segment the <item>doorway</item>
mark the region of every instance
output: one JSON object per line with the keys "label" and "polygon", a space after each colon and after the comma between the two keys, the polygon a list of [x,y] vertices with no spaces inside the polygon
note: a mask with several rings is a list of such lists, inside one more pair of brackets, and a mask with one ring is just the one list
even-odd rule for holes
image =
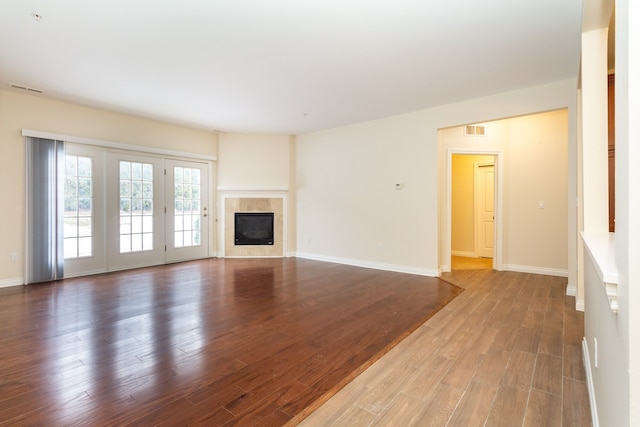
{"label": "doorway", "polygon": [[450,210],[448,215],[450,230],[450,265],[452,270],[465,269],[487,269],[496,268],[496,252],[499,247],[497,237],[496,215],[497,207],[497,172],[499,153],[462,151],[450,152],[449,156],[450,172],[449,176],[450,182]]}

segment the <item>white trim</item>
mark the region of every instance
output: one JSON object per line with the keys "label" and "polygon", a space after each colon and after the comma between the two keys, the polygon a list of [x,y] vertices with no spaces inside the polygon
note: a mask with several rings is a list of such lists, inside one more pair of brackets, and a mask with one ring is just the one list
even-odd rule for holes
{"label": "white trim", "polygon": [[[243,197],[263,197],[264,194],[279,194],[288,193],[289,189],[287,188],[247,188],[225,187],[217,187],[217,191],[220,193],[231,193],[240,195]],[[255,196],[251,196],[252,193]],[[249,196],[246,195],[249,194]]]}
{"label": "white trim", "polygon": [[528,266],[512,264],[503,264],[503,271],[509,271],[534,274],[547,275],[561,277],[568,277],[568,270],[564,269],[557,269],[540,267],[532,266]]}
{"label": "white trim", "polygon": [[230,259],[248,259],[269,258],[278,258],[282,260],[283,256],[277,255],[270,255],[272,256],[264,255],[247,256],[243,255],[237,255],[233,256],[226,256],[223,258]]}
{"label": "white trim", "polygon": [[22,136],[59,140],[66,142],[103,147],[107,148],[131,151],[144,153],[157,154],[165,156],[172,156],[184,158],[204,160],[216,161],[218,156],[162,149],[153,147],[142,146],[88,138],[26,129],[22,129]]}
{"label": "white trim", "polygon": [[600,279],[608,299],[610,308],[612,312],[617,314],[619,309],[618,300],[618,273],[615,256],[615,233],[607,232],[591,232],[585,231],[580,233],[582,237],[584,244]]}
{"label": "white trim", "polygon": [[295,256],[301,258],[319,261],[335,263],[379,270],[410,274],[433,277],[439,277],[441,274],[439,270],[435,270],[412,267],[393,264],[387,264],[351,259],[314,254],[299,252],[297,252]]}
{"label": "white trim", "polygon": [[[579,300],[580,299],[576,299],[575,302],[575,310],[578,311],[584,312],[585,310],[585,303],[583,299]],[[573,285],[569,284],[566,289],[566,295],[576,297],[577,295],[577,288]]]}
{"label": "white trim", "polygon": [[584,231],[580,233],[588,253],[592,259],[600,280],[605,283],[618,283],[618,272],[615,257],[615,233],[607,232],[592,232]]}
{"label": "white trim", "polygon": [[472,149],[467,149],[447,148],[446,179],[446,186],[445,190],[446,196],[445,233],[444,237],[445,241],[444,255],[450,260],[442,265],[450,265],[451,245],[452,221],[451,222],[452,210],[452,156],[456,154],[479,155],[490,155],[494,156],[495,189],[495,201],[494,242],[493,270],[504,270],[502,263],[503,241],[503,181],[504,155],[503,151],[494,149],[484,150],[482,148]]}
{"label": "white trim", "polygon": [[593,380],[591,369],[591,365],[587,342],[586,337],[583,337],[582,344],[583,362],[585,370],[587,387],[589,397],[591,413],[592,423],[592,427],[599,427],[595,394],[595,386]]}
{"label": "white trim", "polygon": [[21,278],[16,278],[4,279],[0,280],[0,288],[10,287],[22,285],[26,284],[24,278],[20,277]]}

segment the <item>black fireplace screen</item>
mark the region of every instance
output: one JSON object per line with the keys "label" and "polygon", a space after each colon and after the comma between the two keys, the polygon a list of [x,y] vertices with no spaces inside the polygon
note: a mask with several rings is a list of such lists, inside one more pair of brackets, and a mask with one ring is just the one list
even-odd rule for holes
{"label": "black fireplace screen", "polygon": [[235,214],[235,245],[274,245],[274,213],[243,213],[239,212]]}

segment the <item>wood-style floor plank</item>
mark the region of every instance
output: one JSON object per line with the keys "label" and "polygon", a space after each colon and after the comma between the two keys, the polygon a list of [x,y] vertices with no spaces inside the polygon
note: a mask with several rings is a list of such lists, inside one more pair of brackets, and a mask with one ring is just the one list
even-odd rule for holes
{"label": "wood-style floor plank", "polygon": [[[292,258],[288,259],[212,259],[59,281],[22,287],[0,289],[0,425],[280,425],[303,418],[397,344],[458,295],[462,289],[438,279]],[[358,424],[375,415],[365,410],[351,410],[349,418]],[[400,388],[390,376],[380,389]]]}
{"label": "wood-style floor plank", "polygon": [[[590,411],[580,344],[583,333],[583,314],[574,310],[575,298],[565,296],[566,278],[472,268],[474,260],[464,260],[462,269],[443,275],[443,279],[465,288],[464,292],[399,344],[301,423],[304,427],[349,425],[337,422],[343,415],[357,408],[375,416],[366,418],[369,425],[382,426],[544,426],[591,426]],[[375,406],[363,405],[372,401],[370,394],[380,384],[392,385],[375,394]],[[404,385],[396,388],[396,382]],[[388,378],[395,375],[392,383]]]}

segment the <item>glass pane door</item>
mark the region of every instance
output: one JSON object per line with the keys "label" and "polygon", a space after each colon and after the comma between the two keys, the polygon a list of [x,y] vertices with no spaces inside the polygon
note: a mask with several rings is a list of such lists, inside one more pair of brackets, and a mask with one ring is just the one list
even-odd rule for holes
{"label": "glass pane door", "polygon": [[164,224],[163,159],[122,153],[110,153],[108,176],[110,181],[107,210],[109,237],[109,270],[113,270],[164,263]]}
{"label": "glass pane door", "polygon": [[184,161],[166,160],[167,214],[167,262],[204,258],[208,256],[208,225],[209,221],[208,196],[208,168],[206,164]]}
{"label": "glass pane door", "polygon": [[64,194],[64,249],[65,277],[101,272],[106,270],[104,220],[104,151],[95,148],[67,143],[65,147]]}

